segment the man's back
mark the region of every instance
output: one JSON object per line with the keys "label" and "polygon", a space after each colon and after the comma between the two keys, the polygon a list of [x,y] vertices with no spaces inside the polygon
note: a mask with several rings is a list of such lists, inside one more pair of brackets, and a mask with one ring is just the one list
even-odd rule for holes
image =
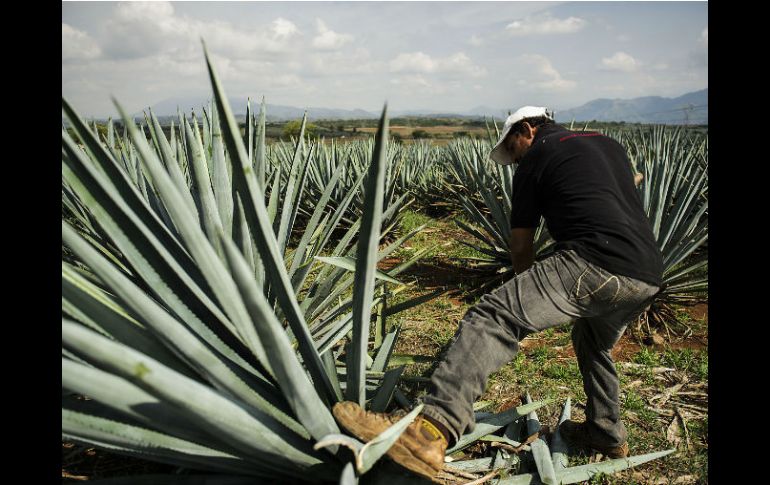
{"label": "man's back", "polygon": [[556,242],[556,249],[573,249],[583,258],[611,272],[642,280],[660,286],[663,267],[662,258],[633,181],[633,174],[624,148],[612,139],[597,133],[572,132],[558,125],[545,125],[540,128],[531,147],[517,169],[514,177],[512,227],[535,227],[541,214],[545,219],[549,232]]}

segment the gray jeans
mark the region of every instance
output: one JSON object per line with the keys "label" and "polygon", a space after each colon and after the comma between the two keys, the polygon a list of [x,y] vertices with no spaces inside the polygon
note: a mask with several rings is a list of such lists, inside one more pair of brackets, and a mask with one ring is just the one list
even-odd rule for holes
{"label": "gray jeans", "polygon": [[627,440],[627,432],[620,420],[619,397],[619,382],[610,352],[623,333],[628,323],[644,310],[658,291],[659,287],[631,278],[613,274],[585,260],[572,250],[562,250],[539,262],[480,299],[464,316],[447,351],[431,377],[428,394],[417,399],[425,405],[422,412],[444,424],[453,435],[450,439],[452,443],[475,428],[473,404],[484,392],[488,376],[512,360],[519,350],[519,342],[528,334],[573,322],[572,340],[587,397],[586,410],[588,429],[592,439],[608,446],[619,446]]}

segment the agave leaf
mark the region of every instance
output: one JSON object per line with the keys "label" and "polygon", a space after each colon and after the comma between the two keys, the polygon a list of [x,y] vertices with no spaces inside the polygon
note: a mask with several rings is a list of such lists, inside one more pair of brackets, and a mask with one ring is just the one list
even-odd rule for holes
{"label": "agave leaf", "polygon": [[264,188],[265,184],[265,173],[266,169],[265,158],[265,126],[266,112],[265,99],[263,96],[260,106],[259,118],[257,126],[256,157],[255,155],[255,168],[260,186]]}
{"label": "agave leaf", "polygon": [[[277,241],[270,225],[263,194],[244,149],[238,126],[227,103],[225,94],[211,63],[204,43],[204,52],[218,108],[222,117],[224,139],[234,165],[233,178],[236,190],[241,197],[247,222],[254,238],[261,258],[265,266],[267,278],[270,282],[293,333],[297,339],[304,364],[310,373],[314,384],[322,399],[329,405],[336,401],[336,394],[313,343],[286,271]],[[272,190],[278,189],[276,184]]]}
{"label": "agave leaf", "polygon": [[445,468],[451,470],[460,471],[468,473],[486,473],[495,469],[512,467],[519,463],[520,459],[517,455],[513,454],[508,461],[497,459],[493,457],[489,457],[471,460],[462,460],[445,464]]}
{"label": "agave leaf", "polygon": [[402,246],[404,242],[408,240],[425,228],[429,224],[425,223],[415,228],[392,243],[388,245],[385,249],[378,254],[378,261],[381,261],[388,256],[395,250]]}
{"label": "agave leaf", "polygon": [[216,199],[216,205],[218,209],[223,229],[228,236],[232,235],[233,218],[234,208],[232,186],[229,173],[231,168],[225,155],[220,124],[216,107],[212,107],[212,119],[211,126],[212,146],[211,183]]}
{"label": "agave leaf", "polygon": [[[130,212],[129,205],[114,192],[111,185],[95,170],[73,150],[72,143],[68,138],[63,140],[66,150],[75,155],[69,159],[78,175],[63,168],[63,172],[72,186],[88,204],[102,227],[126,258],[132,263],[133,269],[145,281],[151,282],[146,291],[152,291],[167,305],[196,330],[200,334],[212,334],[211,330],[200,321],[217,321],[231,332],[220,332],[218,337],[210,341],[215,342],[223,338],[231,347],[243,344],[233,336],[237,334],[234,326],[204,292],[208,287],[198,287],[202,277],[187,253],[173,253],[175,242],[166,246],[162,240],[155,239],[158,234],[145,225],[147,210],[142,215]],[[225,352],[228,356],[233,352]]]}
{"label": "agave leaf", "polygon": [[[503,438],[512,441],[521,440],[521,435],[522,424],[521,420],[515,420],[508,424],[505,429]],[[497,449],[493,455],[495,459],[494,463],[503,463],[507,462],[513,464],[519,460],[516,454],[510,456],[503,450]],[[477,422],[483,418],[476,417]],[[509,443],[516,447],[521,445]],[[527,444],[526,448],[532,449]]]}
{"label": "agave leaf", "polygon": [[236,202],[234,206],[235,210],[233,218],[233,239],[237,244],[239,249],[244,256],[256,279],[258,285],[262,288],[262,278],[256,276],[259,274],[258,267],[261,269],[261,261],[254,256],[254,247],[247,223],[245,219],[243,205],[239,196],[236,196]]}
{"label": "agave leaf", "polygon": [[[173,180],[176,184],[180,192],[187,200],[188,206],[192,208],[196,206],[194,200],[191,195],[184,176],[176,159],[173,151],[169,143],[166,139],[161,127],[156,117],[151,113],[152,120],[156,136],[159,140],[160,152],[166,169]],[[172,137],[174,133],[173,123],[171,129]]]}
{"label": "agave leaf", "polygon": [[396,329],[388,333],[379,349],[371,367],[371,370],[376,371],[385,371],[395,346],[395,343],[400,333],[400,327],[397,327]]}
{"label": "agave leaf", "polygon": [[675,449],[668,450],[629,457],[604,461],[565,469],[560,473],[559,478],[562,484],[570,484],[590,480],[592,476],[602,473],[607,474],[615,473],[647,462],[674,453]]}
{"label": "agave leaf", "polygon": [[371,402],[370,409],[376,412],[385,412],[386,409],[392,398],[397,384],[405,368],[403,365],[385,372],[382,382]]}
{"label": "agave leaf", "polygon": [[303,160],[301,155],[307,118],[307,112],[304,112],[301,124],[299,135],[294,148],[294,153],[289,171],[289,175],[284,196],[281,212],[281,219],[278,231],[277,241],[281,254],[285,254],[286,246],[291,229],[289,226],[297,207],[296,199],[300,194],[299,190],[307,165],[307,160]]}
{"label": "agave leaf", "polygon": [[269,219],[271,224],[274,224],[276,220],[277,210],[279,200],[280,190],[279,184],[280,186],[281,169],[280,164],[275,172],[274,179],[271,186],[272,188],[268,205],[267,210]]}
{"label": "agave leaf", "polygon": [[433,299],[447,291],[445,288],[440,288],[432,292],[425,294],[386,308],[384,313],[386,318],[394,315],[406,310],[422,304]]}
{"label": "agave leaf", "polygon": [[388,132],[387,105],[385,106],[380,121],[374,149],[364,192],[365,196],[364,209],[356,257],[353,318],[352,352],[348,356],[348,369],[346,398],[364,407],[365,401],[364,376],[366,352],[369,338],[370,303],[374,295],[374,283],[382,213],[385,170],[387,160],[385,151],[387,146]]}
{"label": "agave leaf", "polygon": [[[355,271],[357,262],[356,259],[348,257],[324,257],[316,256],[314,259],[351,271]],[[377,269],[375,272],[375,277],[385,281],[400,285],[404,284],[391,277],[386,273]]]}
{"label": "agave leaf", "polygon": [[355,469],[352,462],[348,462],[345,466],[340,477],[339,481],[339,485],[358,485],[358,477],[355,473]]}
{"label": "agave leaf", "polygon": [[315,391],[303,368],[299,362],[283,327],[276,317],[261,291],[255,284],[247,264],[232,242],[225,236],[222,241],[230,268],[244,300],[259,337],[268,350],[279,385],[296,415],[311,435],[318,439],[328,434],[340,431],[328,409]]}
{"label": "agave leaf", "polygon": [[[187,276],[187,272],[179,267],[174,259],[166,256],[165,249],[143,225],[142,221],[117,199],[117,194],[106,192],[112,186],[105,180],[74,152],[68,139],[64,139],[65,148],[73,154],[71,161],[80,163],[75,167],[88,188],[75,177],[69,181],[77,189],[84,200],[88,200],[92,210],[98,217],[102,225],[127,258],[135,262],[135,267],[150,283],[148,290],[159,292],[164,300],[170,304],[174,310],[195,322],[199,319],[187,308],[186,301],[202,302],[205,308],[198,307],[196,312],[213,312],[217,319],[233,333],[234,328],[219,310],[211,304],[208,300]],[[174,286],[172,291],[158,279],[158,270],[162,273],[163,280],[171,281]],[[183,295],[193,293],[183,301],[174,293],[180,289]],[[202,323],[196,330],[203,332],[208,331]],[[165,175],[166,184],[171,183],[162,168],[158,171]],[[195,268],[192,264],[186,261],[185,268]],[[179,203],[179,207],[184,212],[183,203]],[[98,201],[92,197],[91,192],[98,197]]]}
{"label": "agave leaf", "polygon": [[549,404],[553,400],[549,400],[539,401],[527,404],[495,414],[481,421],[477,422],[473,432],[463,435],[454,446],[446,451],[447,455],[463,449],[473,443],[479,438],[493,433],[510,422],[514,421],[543,406]]}
{"label": "agave leaf", "polygon": [[[557,485],[557,480],[553,464],[551,460],[551,453],[542,437],[538,436],[536,440],[531,443],[531,449],[540,479],[545,485]],[[540,430],[540,423],[536,411],[532,410],[527,416],[527,423],[528,433],[532,435]],[[532,402],[529,393],[527,392],[525,401],[528,404]]]}
{"label": "agave leaf", "polygon": [[556,430],[553,436],[551,450],[552,448],[552,461],[555,472],[557,473],[568,467],[568,446],[561,433],[561,424],[570,419],[571,419],[571,400],[568,396],[559,419]]}
{"label": "agave leaf", "polygon": [[120,422],[89,415],[62,408],[62,431],[63,437],[109,449],[113,449],[121,453],[133,451],[135,455],[147,455],[182,464],[192,468],[205,468],[232,473],[236,472],[254,474],[264,474],[263,470],[272,468],[274,474],[280,473],[286,476],[298,476],[293,470],[282,470],[268,462],[262,467],[247,462],[236,456],[200,445],[196,443],[159,432]]}
{"label": "agave leaf", "polygon": [[[62,106],[75,132],[92,155],[93,161],[97,163],[102,172],[110,182],[110,186],[107,191],[115,191],[119,194],[124,206],[130,209],[133,213],[141,214],[144,223],[152,233],[156,235],[178,262],[189,257],[164,223],[159,219],[157,214],[150,208],[146,200],[141,196],[136,187],[130,180],[112,157],[94,137],[66,100],[62,98]],[[63,146],[66,142],[68,148],[64,148],[71,154],[71,162],[81,161],[85,164],[88,164],[67,133],[62,131]],[[80,178],[82,173],[74,169]],[[133,163],[128,165],[133,167]]]}
{"label": "agave leaf", "polygon": [[[521,447],[521,451],[531,451],[532,447],[529,445],[522,445],[521,442],[509,437],[490,434],[478,438],[478,441],[497,442],[505,443],[515,447]],[[492,413],[475,413],[482,419],[486,419]],[[517,422],[513,422],[508,425],[516,423]]]}
{"label": "agave leaf", "polygon": [[193,134],[192,129],[185,118],[184,125],[190,158],[190,167],[200,207],[199,219],[201,227],[203,227],[209,240],[219,255],[224,257],[216,235],[224,229],[209,177],[209,169],[204,154],[204,149],[198,131]]}
{"label": "agave leaf", "polygon": [[[319,245],[320,248],[324,248],[331,237],[333,231],[337,228],[345,213],[355,196],[359,195],[359,188],[363,182],[365,174],[364,172],[357,177],[355,181],[348,190],[348,192],[339,205],[334,215],[334,217],[327,228],[323,237]],[[340,250],[344,248],[347,243],[345,243]],[[339,253],[335,249],[334,254]]]}
{"label": "agave leaf", "polygon": [[[199,426],[205,427],[245,455],[254,457],[260,460],[269,459],[275,463],[300,469],[323,461],[323,457],[312,450],[308,441],[298,436],[270,416],[254,408],[247,411],[238,401],[232,401],[208,387],[177,373],[145,355],[99,335],[73,322],[62,319],[62,342],[67,347],[76,349],[98,366],[125,379],[173,406],[178,408],[180,412],[199,422]],[[261,436],[258,441],[252,436]]]}
{"label": "agave leaf", "polygon": [[304,233],[295,251],[291,266],[289,270],[289,276],[293,276],[300,264],[305,262],[305,257],[306,249],[311,237],[315,231],[316,227],[333,191],[336,186],[341,174],[342,165],[339,165],[335,171],[323,194],[317,203],[316,208],[307,225]]}
{"label": "agave leaf", "polygon": [[427,247],[419,251],[412,256],[412,258],[392,268],[389,272],[390,275],[393,276],[397,275],[404,271],[405,271],[419,261],[422,257],[431,252],[435,250],[440,245],[438,244],[431,246]]}
{"label": "agave leaf", "polygon": [[[70,247],[103,279],[122,301],[126,303],[168,346],[177,350],[185,362],[219,388],[253,406],[269,413],[299,434],[304,434],[304,429],[289,416],[283,402],[283,396],[255,370],[217,338],[214,333],[202,331],[201,336],[194,335],[184,326],[170,315],[142,290],[134,285],[97,255],[95,251],[87,246],[64,222],[62,228],[62,239]],[[226,355],[240,366],[227,365],[219,355]],[[250,371],[248,375],[243,369]],[[205,326],[200,330],[207,330]]]}
{"label": "agave leaf", "polygon": [[[315,343],[316,347],[320,353],[326,352],[329,348],[333,346],[346,335],[348,334],[353,324],[353,313],[351,312],[337,322],[331,330],[322,337]],[[371,308],[375,307],[376,301],[372,301]]]}
{"label": "agave leaf", "polygon": [[245,307],[237,292],[235,285],[214,248],[204,234],[183,198],[161,165],[155,154],[150,151],[146,141],[138,133],[120,104],[115,101],[116,107],[124,119],[130,136],[138,149],[144,166],[151,174],[154,185],[158,188],[161,195],[187,248],[190,252],[225,312],[230,318],[240,337],[266,369],[271,370],[270,364],[249,320]]}
{"label": "agave leaf", "polygon": [[336,362],[335,364],[336,356],[332,350],[321,353],[321,357],[324,364],[325,370],[330,379],[334,386],[337,395],[342,396],[342,393],[338,377],[336,370]]}
{"label": "agave leaf", "polygon": [[327,213],[317,229],[315,234],[311,237],[311,241],[315,240],[313,246],[306,250],[304,258],[306,260],[291,277],[292,285],[296,293],[300,293],[301,290],[307,277],[315,266],[313,259],[307,256],[318,254],[321,249],[319,238],[320,232],[327,224],[331,214]]}
{"label": "agave leaf", "polygon": [[93,284],[72,270],[70,266],[62,262],[62,300],[67,302],[67,306],[72,308],[80,314],[83,322],[91,328],[133,348],[141,348],[149,355],[173,369],[190,377],[194,376],[188,367],[182,362],[132,317],[127,314],[105,293],[99,289]]}
{"label": "agave leaf", "polygon": [[[182,417],[177,410],[129,382],[94,367],[62,358],[62,387],[95,400],[96,401],[76,401],[71,404],[90,403],[96,402],[132,419],[150,429],[156,429],[173,436],[199,443],[204,443],[213,448],[237,455],[236,451],[218,439],[216,435],[207,434],[192,422]],[[89,414],[96,415],[92,410]],[[106,419],[110,416],[100,416]],[[89,409],[82,409],[84,413]]]}
{"label": "agave leaf", "polygon": [[[331,265],[327,265],[319,273],[314,282],[308,290],[308,295],[302,304],[302,309],[310,316],[309,320],[312,321],[326,308],[331,301],[329,297],[332,292],[332,288],[336,288],[337,282],[348,272],[342,268],[334,267]],[[332,254],[342,254],[350,241],[360,228],[361,218],[351,226],[332,252]],[[334,300],[338,297],[334,296]]]}

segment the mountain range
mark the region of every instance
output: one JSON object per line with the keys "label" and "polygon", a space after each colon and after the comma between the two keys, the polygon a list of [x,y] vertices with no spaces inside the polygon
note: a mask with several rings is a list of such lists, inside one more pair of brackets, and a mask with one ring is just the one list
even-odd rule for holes
{"label": "mountain range", "polygon": [[[557,122],[568,123],[573,120],[577,122],[586,121],[622,121],[635,123],[708,124],[708,88],[673,98],[651,96],[628,99],[596,99],[574,108],[555,112]],[[365,119],[378,118],[380,114],[360,109],[351,110],[315,107],[301,108],[290,106],[266,104],[267,121],[280,121],[301,119],[306,109],[309,120],[330,119]],[[472,118],[493,117],[499,120],[504,120],[509,110],[484,106],[478,106],[465,112],[444,112],[432,110],[406,110],[389,112],[390,117],[438,117]],[[178,109],[188,113],[192,110],[200,112],[202,106],[208,106],[210,100],[198,97],[178,97],[164,100],[149,107],[158,117],[175,116]],[[244,115],[246,110],[247,97],[230,97],[229,101],[236,115]],[[259,109],[259,101],[251,99],[251,106],[256,113]],[[143,117],[140,111],[135,117]]]}

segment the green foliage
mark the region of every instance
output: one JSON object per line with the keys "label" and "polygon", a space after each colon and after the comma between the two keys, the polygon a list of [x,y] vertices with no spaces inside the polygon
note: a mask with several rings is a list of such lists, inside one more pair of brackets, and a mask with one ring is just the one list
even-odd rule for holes
{"label": "green foliage", "polygon": [[418,130],[413,130],[411,134],[412,138],[417,139],[424,139],[431,138],[431,134],[426,131],[421,129],[416,129]]}
{"label": "green foliage", "polygon": [[669,349],[665,350],[661,359],[663,364],[679,370],[692,373],[702,380],[708,380],[708,354],[704,351],[700,351],[689,348],[683,348],[681,349]]}
{"label": "green foliage", "polygon": [[[294,138],[295,139],[299,137],[300,130],[302,122],[298,120],[294,120],[286,123],[283,129],[282,134],[283,138],[288,139]],[[318,135],[318,126],[312,123],[308,123],[305,127],[305,136],[312,138],[316,138]]]}
{"label": "green foliage", "polygon": [[633,356],[633,362],[644,365],[649,366],[656,366],[660,365],[660,355],[656,352],[646,347],[642,347],[638,353]]}

